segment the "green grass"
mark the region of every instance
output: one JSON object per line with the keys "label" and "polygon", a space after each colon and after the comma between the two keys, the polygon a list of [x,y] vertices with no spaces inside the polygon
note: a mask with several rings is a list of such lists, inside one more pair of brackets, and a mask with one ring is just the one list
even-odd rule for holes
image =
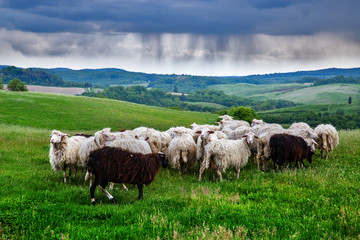
{"label": "green grass", "polygon": [[0,123],[11,124],[26,126],[32,126],[40,128],[65,130],[74,131],[89,131],[98,130],[108,126],[115,130],[120,129],[132,129],[141,126],[146,126],[155,128],[161,130],[165,130],[172,126],[188,125],[194,122],[203,123],[213,123],[217,120],[217,115],[206,113],[197,113],[185,111],[178,111],[157,107],[153,107],[114,100],[83,97],[79,96],[69,96],[52,94],[25,92],[12,92],[0,91]]}
{"label": "green grass", "polygon": [[291,84],[268,84],[260,85],[252,84],[240,83],[238,84],[233,84],[217,85],[209,86],[210,89],[214,89],[224,91],[225,94],[230,95],[235,95],[241,97],[250,97],[259,100],[263,100],[272,99],[281,94],[304,88],[304,84],[289,83]]}
{"label": "green grass", "polygon": [[[202,182],[198,182],[197,168],[185,173],[181,179],[175,169],[161,169],[155,181],[144,189],[144,199],[133,204],[128,204],[137,197],[138,191],[128,184],[129,191],[125,192],[119,185],[111,192],[119,204],[112,205],[98,188],[94,194],[99,205],[91,206],[88,184],[78,176],[71,183],[63,184],[61,172],[56,173],[51,169],[48,157],[51,126],[44,124],[40,120],[46,117],[45,113],[33,110],[33,114],[27,111],[28,104],[22,104],[17,107],[16,113],[33,122],[31,127],[13,118],[0,125],[0,239],[234,239],[360,239],[360,147],[360,130],[340,131],[340,144],[330,156],[329,160],[318,159],[315,155],[312,165],[304,169],[286,169],[281,172],[258,172],[255,164],[251,162],[241,171],[239,180],[235,178],[234,170],[230,169],[223,175],[224,181],[211,182],[211,173],[206,171]],[[119,113],[141,117],[140,113],[123,103],[106,100],[92,99],[41,94],[7,94],[1,95],[1,101],[6,104],[15,101],[28,102],[40,104],[46,113],[50,111],[43,102],[56,104],[56,109],[67,109],[63,104],[76,111],[78,104],[89,104],[92,108],[96,105],[109,107],[122,108]],[[95,111],[87,111],[79,107],[77,111],[89,113],[89,124],[69,111],[62,111],[63,121],[56,120],[56,115],[51,115],[56,128],[60,129],[67,128],[75,131],[100,128],[92,118],[96,118],[98,112],[102,112],[105,107],[100,107]],[[142,107],[149,111],[142,125],[150,124],[149,119],[157,118],[161,122],[159,110],[163,110],[171,118],[180,117],[176,120],[185,125],[196,118],[205,119],[202,114],[192,112],[192,120],[179,116],[189,113]],[[1,103],[1,118],[12,114],[12,108],[4,107]],[[106,126],[111,123],[111,117],[103,120]],[[72,128],[69,127],[68,118],[74,121]],[[22,116],[20,106],[24,107]]]}
{"label": "green grass", "polygon": [[235,237],[244,238],[297,239],[360,238],[360,178],[358,157],[360,153],[360,130],[340,131],[340,144],[330,156],[328,161],[315,157],[313,164],[305,169],[291,169],[280,172],[258,172],[254,163],[250,163],[241,171],[240,178],[236,179],[233,169],[229,169],[224,176],[224,182],[210,182],[211,174],[207,171],[203,182],[198,183],[196,170],[184,174],[180,180],[176,171],[171,169],[162,169],[154,182],[144,189],[144,200],[129,204],[138,194],[137,190],[128,185],[130,191],[125,193],[119,184],[112,192],[119,204],[113,206],[100,190],[96,190],[95,196],[99,204],[91,207],[88,184],[79,177],[69,184],[62,183],[62,174],[53,172],[48,161],[49,139],[48,130],[1,124],[0,129],[0,158],[2,163],[0,167],[0,235],[5,239],[13,238],[18,239],[88,239],[92,238],[105,239],[156,239],[181,239],[188,238],[227,239]]}
{"label": "green grass", "polygon": [[309,104],[338,104],[340,103],[347,104],[349,96],[358,103],[360,102],[360,84],[334,84],[306,87],[302,84],[276,84],[256,85],[239,83],[241,84],[232,84],[211,86],[211,88],[224,91],[225,94],[236,95],[242,97],[249,97],[260,100],[277,99],[288,100],[296,103]]}

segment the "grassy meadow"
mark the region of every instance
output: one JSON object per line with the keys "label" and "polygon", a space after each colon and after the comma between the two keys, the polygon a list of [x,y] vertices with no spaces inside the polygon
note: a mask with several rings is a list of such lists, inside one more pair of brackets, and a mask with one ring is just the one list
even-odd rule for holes
{"label": "grassy meadow", "polygon": [[224,91],[225,94],[234,95],[244,97],[249,97],[260,100],[277,99],[292,101],[296,103],[309,104],[337,104],[342,103],[346,105],[350,96],[352,97],[354,103],[360,103],[360,84],[334,84],[306,87],[302,84],[290,83],[292,84],[273,84],[259,85],[240,83],[238,84],[229,84],[212,86],[211,88]]}
{"label": "grassy meadow", "polygon": [[[189,122],[210,123],[216,119],[214,115],[170,110],[150,107],[108,100],[33,93],[5,93],[0,90],[0,181],[0,239],[331,239],[360,239],[360,147],[360,130],[340,131],[340,144],[330,156],[329,160],[324,160],[314,155],[313,163],[302,169],[286,169],[280,172],[258,172],[254,163],[250,162],[240,173],[240,178],[236,180],[234,170],[229,168],[223,176],[224,182],[212,181],[211,173],[207,170],[202,182],[198,182],[197,169],[187,172],[180,179],[176,170],[170,169],[161,169],[155,181],[144,189],[144,200],[129,204],[137,197],[138,191],[128,184],[129,191],[125,192],[119,184],[111,192],[119,204],[113,205],[98,188],[94,194],[99,205],[91,206],[88,183],[78,176],[71,183],[63,184],[61,172],[56,173],[51,169],[48,158],[50,133],[53,128],[63,130],[92,132],[103,127],[124,128],[131,128],[143,125],[158,128],[163,122],[163,129],[172,125],[185,125]],[[126,117],[132,121],[123,121]],[[38,106],[30,109],[33,104]]]}

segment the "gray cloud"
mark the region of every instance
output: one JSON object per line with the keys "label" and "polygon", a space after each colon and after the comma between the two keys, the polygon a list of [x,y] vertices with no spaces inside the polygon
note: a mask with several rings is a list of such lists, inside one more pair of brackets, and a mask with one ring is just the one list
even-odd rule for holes
{"label": "gray cloud", "polygon": [[110,0],[102,1],[98,0],[78,1],[65,0],[61,1],[43,1],[1,0],[0,5],[0,12],[1,16],[0,27],[25,31],[44,32],[60,32],[64,31],[85,33],[90,32],[99,32],[103,33],[116,32],[161,33],[223,34],[257,34],[284,35],[313,34],[319,32],[341,32],[346,31],[359,32],[360,16],[357,12],[360,7],[360,2],[356,0],[278,0],[274,1],[260,0],[228,0],[224,1],[218,0],[211,1],[181,0],[170,1],[164,0],[132,0],[114,1]]}

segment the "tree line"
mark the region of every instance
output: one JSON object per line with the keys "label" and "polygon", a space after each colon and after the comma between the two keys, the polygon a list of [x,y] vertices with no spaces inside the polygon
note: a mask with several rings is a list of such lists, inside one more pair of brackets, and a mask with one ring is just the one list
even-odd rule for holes
{"label": "tree line", "polygon": [[81,83],[69,82],[64,80],[60,77],[43,71],[34,71],[31,69],[25,69],[19,68],[12,66],[8,67],[0,69],[0,76],[5,84],[9,83],[12,79],[18,79],[24,82],[29,85],[51,86],[68,87],[82,87],[87,88],[93,86],[89,83]]}
{"label": "tree line", "polygon": [[[247,98],[243,98],[235,96],[227,95],[222,91],[208,89],[206,90],[196,90],[194,93],[177,95],[168,94],[164,90],[155,88],[149,90],[142,86],[134,86],[126,88],[122,86],[118,86],[114,87],[110,87],[101,92],[88,91],[82,94],[86,96],[114,99],[149,105],[155,106],[166,107],[177,109],[204,112],[213,112],[222,109],[230,108],[233,106],[248,106],[258,111],[274,109],[295,106],[295,103],[283,100],[275,100],[259,101]],[[213,103],[213,105],[209,104],[194,104],[197,103]]]}

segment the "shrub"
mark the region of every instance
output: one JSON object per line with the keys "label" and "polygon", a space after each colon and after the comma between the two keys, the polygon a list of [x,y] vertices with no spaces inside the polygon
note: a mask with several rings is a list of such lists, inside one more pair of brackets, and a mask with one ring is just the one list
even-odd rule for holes
{"label": "shrub", "polygon": [[7,89],[11,91],[28,91],[27,87],[25,85],[26,83],[16,78],[12,79],[14,80],[11,80],[7,86]]}

